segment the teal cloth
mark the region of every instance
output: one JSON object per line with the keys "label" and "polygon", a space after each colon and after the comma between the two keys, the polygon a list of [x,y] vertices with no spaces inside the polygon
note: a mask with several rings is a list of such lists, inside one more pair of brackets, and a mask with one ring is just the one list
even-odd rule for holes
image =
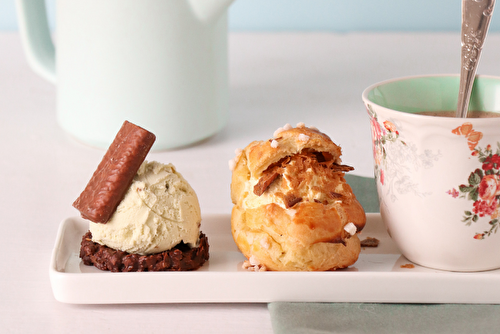
{"label": "teal cloth", "polygon": [[279,334],[359,333],[434,333],[441,334],[450,333],[457,334],[464,333],[475,334],[500,333],[500,305],[426,304],[373,304],[351,303],[289,303],[275,302],[268,305],[271,317],[274,333]]}
{"label": "teal cloth", "polygon": [[373,178],[364,177],[346,174],[345,178],[347,182],[351,187],[354,193],[358,200],[361,204],[366,212],[370,213],[379,212],[379,202],[376,187],[375,179]]}
{"label": "teal cloth", "polygon": [[[273,330],[276,334],[363,333],[478,333],[500,333],[500,305],[429,304],[394,304],[352,303],[303,303],[273,302],[268,305],[272,322]],[[375,179],[350,175],[346,175],[346,180],[350,185],[366,212],[380,212]]]}

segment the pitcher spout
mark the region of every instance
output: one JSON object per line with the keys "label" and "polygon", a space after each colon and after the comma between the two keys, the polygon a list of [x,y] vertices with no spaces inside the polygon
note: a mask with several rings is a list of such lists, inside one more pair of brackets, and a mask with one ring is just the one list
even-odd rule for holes
{"label": "pitcher spout", "polygon": [[216,20],[223,15],[223,14],[234,1],[235,0],[189,0],[191,7],[193,11],[200,21],[207,22],[211,22]]}

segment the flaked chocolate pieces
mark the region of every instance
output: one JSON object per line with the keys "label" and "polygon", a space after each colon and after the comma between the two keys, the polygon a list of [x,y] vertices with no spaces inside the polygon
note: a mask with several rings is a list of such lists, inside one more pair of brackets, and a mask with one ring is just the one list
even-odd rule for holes
{"label": "flaked chocolate pieces", "polygon": [[82,217],[96,223],[106,223],[110,218],[123,198],[134,177],[153,144],[156,138],[154,134],[132,123],[125,121],[84,190],[73,204],[76,209],[80,211]]}

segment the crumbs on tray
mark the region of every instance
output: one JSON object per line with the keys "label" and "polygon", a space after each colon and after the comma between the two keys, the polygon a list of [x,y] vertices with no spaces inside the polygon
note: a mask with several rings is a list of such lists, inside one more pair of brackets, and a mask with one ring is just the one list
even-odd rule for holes
{"label": "crumbs on tray", "polygon": [[378,247],[380,241],[378,239],[370,237],[368,237],[361,241],[361,247]]}

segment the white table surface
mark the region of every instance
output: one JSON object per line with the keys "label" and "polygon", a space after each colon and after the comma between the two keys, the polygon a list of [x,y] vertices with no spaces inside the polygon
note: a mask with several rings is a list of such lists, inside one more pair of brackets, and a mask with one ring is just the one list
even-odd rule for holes
{"label": "white table surface", "polygon": [[[3,177],[0,184],[0,244],[4,255],[0,269],[0,324],[2,332],[72,333],[105,332],[135,333],[152,332],[211,333],[272,333],[271,321],[266,304],[100,305],[71,305],[58,302],[53,297],[48,274],[50,256],[59,223],[66,217],[78,215],[71,204],[82,190],[104,153],[76,142],[61,130],[56,123],[55,97],[57,89],[33,73],[28,66],[24,57],[19,37],[16,33],[0,33],[0,173]],[[230,71],[231,93],[229,124],[221,133],[197,145],[180,150],[151,153],[147,159],[174,163],[197,192],[203,213],[229,213],[232,206],[229,195],[230,172],[227,161],[233,157],[235,149],[245,147],[250,141],[270,138],[276,128],[285,124],[302,122],[316,126],[331,136],[344,149],[343,162],[356,168],[355,174],[372,177],[372,160],[369,124],[360,96],[364,88],[373,83],[393,77],[434,73],[459,73],[459,33],[362,33],[340,34],[316,33],[231,33],[230,38]],[[478,74],[500,75],[500,35],[491,34],[484,49]]]}

